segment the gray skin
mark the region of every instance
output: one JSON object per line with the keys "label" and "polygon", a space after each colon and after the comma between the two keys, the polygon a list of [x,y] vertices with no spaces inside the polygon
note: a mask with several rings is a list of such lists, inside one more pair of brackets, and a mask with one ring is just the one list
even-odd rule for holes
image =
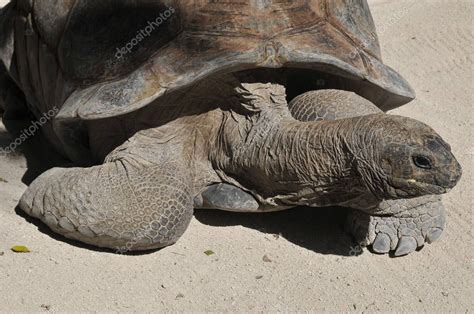
{"label": "gray skin", "polygon": [[[58,234],[87,243],[121,251],[154,249],[174,244],[187,228],[195,208],[213,208],[232,211],[261,212],[282,210],[301,205],[316,207],[339,205],[356,209],[349,219],[349,228],[363,245],[373,245],[375,252],[385,253],[396,248],[396,255],[403,255],[439,237],[444,225],[444,216],[438,197],[428,196],[443,194],[455,186],[461,175],[461,169],[448,146],[434,130],[419,121],[378,112],[364,99],[346,91],[318,92],[301,96],[288,105],[284,87],[276,84],[244,83],[236,74],[223,77],[211,78],[177,94],[160,98],[158,102],[127,116],[100,121],[91,121],[89,125],[91,151],[100,159],[105,159],[102,165],[86,168],[52,169],[35,180],[20,201],[20,207],[30,215],[39,218]],[[313,110],[315,115],[306,115],[307,110]],[[334,114],[325,116],[332,109]]]}

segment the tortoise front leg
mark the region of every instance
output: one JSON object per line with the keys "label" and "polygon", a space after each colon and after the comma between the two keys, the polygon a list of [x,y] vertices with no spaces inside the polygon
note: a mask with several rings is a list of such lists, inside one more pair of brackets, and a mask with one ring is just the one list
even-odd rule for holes
{"label": "tortoise front leg", "polygon": [[385,201],[379,205],[379,210],[393,213],[388,216],[380,216],[370,215],[361,211],[353,210],[349,215],[347,219],[347,224],[348,229],[354,236],[359,245],[364,246],[372,245],[373,250],[378,253],[388,253],[393,250],[395,256],[400,256],[408,254],[419,248],[424,246],[425,242],[431,243],[437,240],[441,235],[445,226],[445,213],[443,205],[439,196],[426,196],[417,198]]}
{"label": "tortoise front leg", "polygon": [[[192,177],[183,161],[176,157],[171,159],[162,158],[161,152],[141,138],[143,132],[140,132],[125,144],[111,153],[103,165],[87,168],[55,168],[45,173],[33,182],[20,201],[21,208],[28,214],[41,220],[54,231],[66,237],[97,246],[110,248],[120,252],[134,250],[155,249],[174,244],[186,229],[193,215],[193,202]],[[149,138],[145,134],[144,139]]]}
{"label": "tortoise front leg", "polygon": [[[376,253],[388,253],[395,250],[395,257],[408,254],[423,246],[425,242],[431,243],[439,238],[445,226],[445,219],[444,208],[440,196],[424,196],[419,198],[383,201],[372,211],[383,215],[373,215],[354,209],[348,217],[346,227],[355,237],[361,246],[371,246]],[[330,120],[335,120],[371,114],[382,113],[380,109],[367,100],[353,93],[339,90],[322,90],[308,92],[295,98],[289,105],[290,110],[294,118],[301,121]]]}

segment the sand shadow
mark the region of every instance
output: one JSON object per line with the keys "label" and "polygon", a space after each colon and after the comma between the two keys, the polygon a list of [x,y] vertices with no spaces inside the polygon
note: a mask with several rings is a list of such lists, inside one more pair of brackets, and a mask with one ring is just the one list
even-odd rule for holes
{"label": "sand shadow", "polygon": [[279,212],[255,214],[249,213],[239,213],[227,212],[216,210],[195,210],[195,216],[201,223],[212,226],[236,226],[238,225],[260,231],[264,234],[268,234],[278,238],[280,236],[297,245],[320,254],[347,256],[359,255],[361,252],[354,253],[353,247],[357,246],[352,237],[344,231],[344,224],[347,216],[348,210],[344,208],[335,207],[321,208],[298,207],[296,208]]}

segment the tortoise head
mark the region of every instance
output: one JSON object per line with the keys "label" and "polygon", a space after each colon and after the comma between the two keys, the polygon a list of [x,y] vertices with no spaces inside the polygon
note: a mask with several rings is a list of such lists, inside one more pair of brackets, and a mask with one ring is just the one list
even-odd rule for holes
{"label": "tortoise head", "polygon": [[[383,187],[383,191],[375,192],[384,194],[384,198],[398,198],[415,197],[432,194],[442,194],[447,192],[457,184],[462,174],[462,169],[452,152],[450,146],[431,128],[422,122],[405,117],[389,115],[375,115],[378,119],[372,119],[371,127],[374,132],[369,132],[374,149],[373,149],[375,164],[372,168],[364,177],[371,186],[372,177],[382,181],[375,185],[379,187]],[[363,173],[370,166],[366,165],[361,167]]]}

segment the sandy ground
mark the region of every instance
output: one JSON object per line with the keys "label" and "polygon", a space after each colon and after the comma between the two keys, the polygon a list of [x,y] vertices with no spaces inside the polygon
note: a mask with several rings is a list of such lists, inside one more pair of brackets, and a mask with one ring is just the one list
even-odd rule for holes
{"label": "sandy ground", "polygon": [[[372,10],[379,30],[385,61],[398,70],[412,83],[418,93],[418,100],[395,112],[427,122],[449,141],[464,168],[464,176],[460,185],[445,198],[448,212],[448,227],[440,241],[406,257],[396,258],[374,255],[367,251],[357,257],[351,254],[351,239],[341,231],[341,219],[329,210],[298,210],[266,215],[250,215],[205,211],[198,212],[185,235],[178,244],[151,254],[124,256],[94,250],[54,237],[16,213],[15,206],[26,187],[21,180],[28,168],[22,154],[0,159],[0,288],[0,310],[5,312],[18,311],[49,311],[53,312],[80,311],[250,311],[302,311],[363,312],[390,311],[473,312],[472,193],[473,172],[472,43],[472,1],[406,0],[371,0]],[[14,254],[9,248],[17,244],[26,245],[33,251],[28,254]],[[7,144],[10,136],[0,128],[0,144]],[[207,250],[215,251],[211,257],[203,253]],[[264,254],[271,262],[263,261]]]}

